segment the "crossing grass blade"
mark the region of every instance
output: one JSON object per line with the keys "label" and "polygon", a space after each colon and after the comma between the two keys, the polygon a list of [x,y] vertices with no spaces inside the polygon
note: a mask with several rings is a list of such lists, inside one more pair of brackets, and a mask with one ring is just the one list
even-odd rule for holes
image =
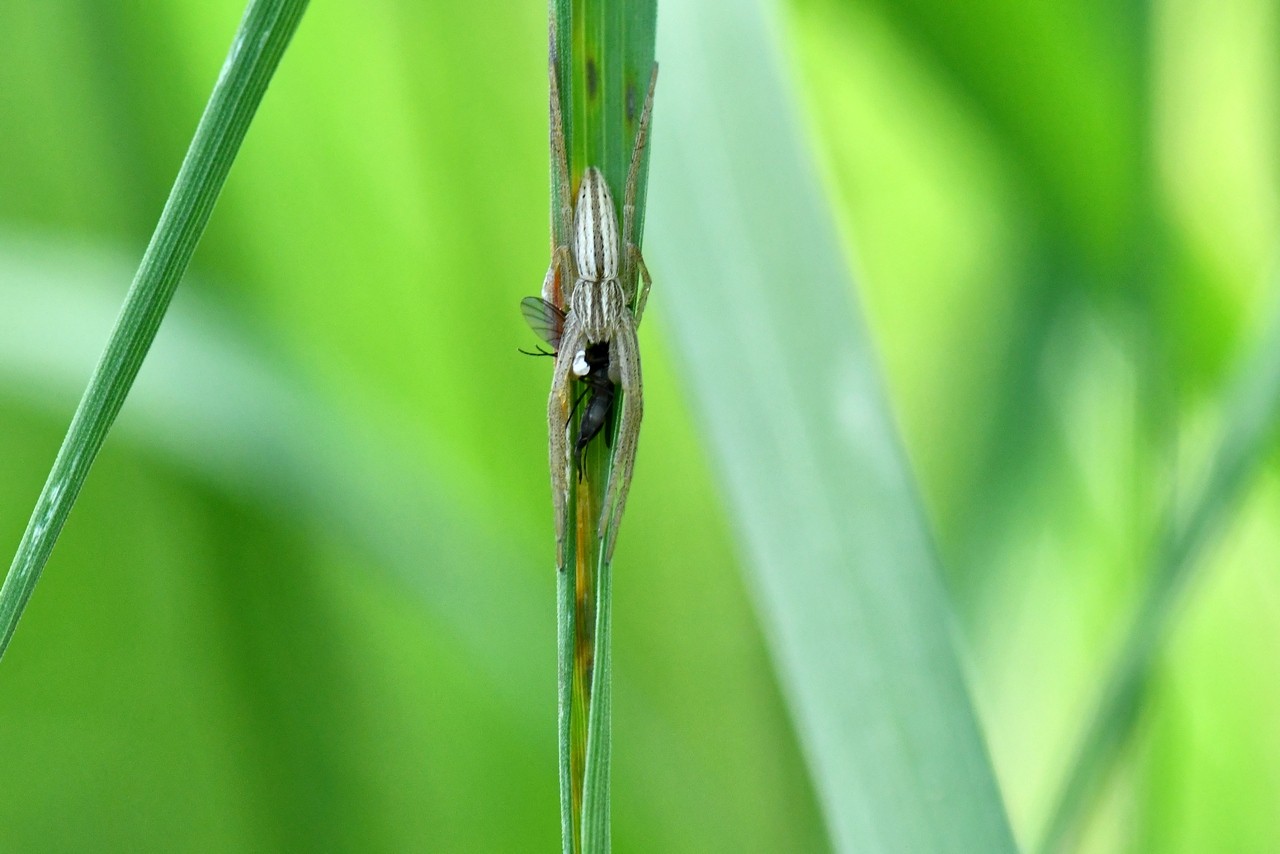
{"label": "crossing grass blade", "polygon": [[81,400],[0,591],[0,653],[2,657],[94,461],[121,408],[203,232],[228,173],[269,82],[307,6],[306,0],[254,0],[247,8],[174,185],[105,350]]}
{"label": "crossing grass blade", "polygon": [[[611,573],[596,527],[613,459],[597,440],[584,457],[581,477],[572,470],[569,510],[571,536],[568,568],[558,578],[559,730],[562,838],[565,851],[608,851],[610,844],[610,819]],[[576,186],[586,166],[600,167],[620,206],[634,143],[638,111],[654,60],[656,0],[551,0],[553,49],[568,151],[570,183]],[[569,245],[571,236],[559,232],[558,207],[563,197],[572,198],[572,187],[560,187],[553,168],[552,189],[553,237],[557,245]],[[642,168],[637,188],[635,241],[642,239],[648,168]],[[607,529],[606,539],[617,533]]]}
{"label": "crossing grass blade", "polygon": [[872,342],[859,317],[847,266],[801,139],[763,3],[688,2],[664,9],[661,125],[655,133],[649,255],[656,280],[672,282],[655,301],[679,353],[679,364],[716,465],[777,671],[834,847],[842,851],[1013,851],[1014,842],[953,644],[949,606],[925,519],[877,371]]}
{"label": "crossing grass blade", "polygon": [[[354,544],[386,572],[403,597],[419,603],[424,619],[452,638],[478,678],[484,681],[491,703],[519,727],[544,693],[544,679],[484,622],[473,618],[495,597],[494,578],[474,572],[477,565],[519,567],[500,581],[506,603],[501,620],[521,637],[535,636],[544,620],[532,562],[494,515],[502,498],[477,488],[473,470],[453,466],[449,455],[425,450],[420,426],[405,431],[403,418],[374,396],[340,407],[315,392],[286,362],[251,336],[228,307],[202,297],[217,285],[189,281],[195,287],[174,303],[130,394],[130,403],[113,428],[113,439],[192,476],[197,481],[301,529],[324,530]],[[0,232],[0,355],[0,399],[16,401],[49,419],[59,416],[98,354],[91,342],[110,328],[118,308],[108,294],[132,270],[132,259],[65,241],[12,240]]]}
{"label": "crossing grass blade", "polygon": [[1038,849],[1044,852],[1066,851],[1104,787],[1141,714],[1146,688],[1179,605],[1216,536],[1228,524],[1274,442],[1280,420],[1280,313],[1277,309],[1262,340],[1239,371],[1227,401],[1223,432],[1201,487],[1185,511],[1166,522],[1147,575],[1146,586],[1087,727],[1069,765]]}

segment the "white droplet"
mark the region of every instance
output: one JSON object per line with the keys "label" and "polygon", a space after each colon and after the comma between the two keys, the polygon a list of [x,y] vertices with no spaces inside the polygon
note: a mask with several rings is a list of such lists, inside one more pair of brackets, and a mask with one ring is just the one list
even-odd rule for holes
{"label": "white droplet", "polygon": [[573,372],[577,377],[582,377],[588,374],[590,369],[585,357],[585,350],[580,350],[575,355],[572,367]]}

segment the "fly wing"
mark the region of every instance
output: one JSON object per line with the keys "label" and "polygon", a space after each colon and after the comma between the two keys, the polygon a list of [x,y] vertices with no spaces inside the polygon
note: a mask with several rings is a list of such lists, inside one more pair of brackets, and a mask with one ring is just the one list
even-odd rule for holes
{"label": "fly wing", "polygon": [[521,312],[530,327],[554,349],[558,349],[564,326],[565,314],[560,308],[539,297],[530,296],[521,300]]}

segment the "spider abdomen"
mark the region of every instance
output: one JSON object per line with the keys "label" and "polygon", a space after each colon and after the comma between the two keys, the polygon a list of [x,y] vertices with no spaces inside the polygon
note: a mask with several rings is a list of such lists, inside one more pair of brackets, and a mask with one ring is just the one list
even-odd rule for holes
{"label": "spider abdomen", "polygon": [[606,180],[598,168],[592,166],[584,171],[575,208],[573,253],[579,276],[594,281],[617,278],[619,270],[619,235],[616,211]]}

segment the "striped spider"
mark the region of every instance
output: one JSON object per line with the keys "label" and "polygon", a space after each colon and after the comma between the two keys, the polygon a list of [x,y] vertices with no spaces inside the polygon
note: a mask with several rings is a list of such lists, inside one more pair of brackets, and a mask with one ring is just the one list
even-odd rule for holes
{"label": "striped spider", "polygon": [[[609,383],[622,389],[615,456],[598,524],[598,537],[606,537],[605,559],[610,562],[632,475],[644,404],[637,330],[652,282],[634,237],[637,182],[651,114],[657,71],[655,63],[638,125],[625,185],[621,236],[612,196],[602,172],[592,165],[584,170],[574,206],[568,204],[570,184],[564,128],[554,62],[550,66],[551,154],[562,191],[557,234],[571,235],[571,244],[556,245],[544,283],[542,299],[525,299],[525,317],[557,350],[548,407],[550,469],[556,520],[558,565],[562,570],[567,562],[566,535],[569,489],[572,382],[583,381],[592,393],[584,419],[593,416],[573,444],[579,457],[587,442],[599,431],[612,398],[602,407]],[[572,283],[564,307],[555,304],[557,282]],[[607,354],[607,381],[598,375],[603,368],[602,354]],[[642,283],[637,300],[637,279]]]}

